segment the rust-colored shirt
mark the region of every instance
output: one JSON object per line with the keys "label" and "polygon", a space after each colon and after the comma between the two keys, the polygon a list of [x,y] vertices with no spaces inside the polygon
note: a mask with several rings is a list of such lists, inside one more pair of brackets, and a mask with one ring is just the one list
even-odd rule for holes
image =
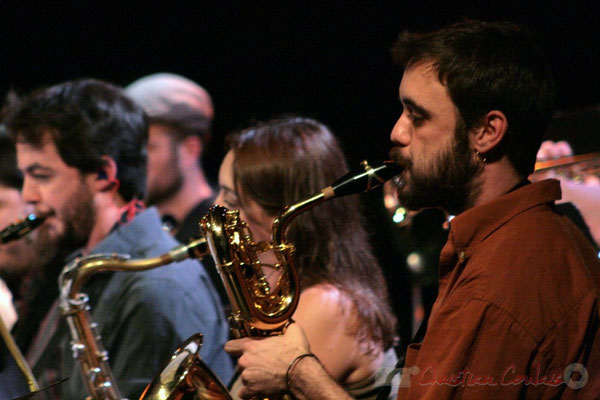
{"label": "rust-colored shirt", "polygon": [[461,399],[572,398],[591,399],[600,398],[600,318],[599,311],[600,263],[591,245],[571,221],[555,212],[553,202],[561,197],[559,181],[548,180],[523,186],[487,204],[467,210],[452,220],[449,237],[440,257],[439,294],[433,307],[427,332],[422,342],[409,346],[398,399]]}

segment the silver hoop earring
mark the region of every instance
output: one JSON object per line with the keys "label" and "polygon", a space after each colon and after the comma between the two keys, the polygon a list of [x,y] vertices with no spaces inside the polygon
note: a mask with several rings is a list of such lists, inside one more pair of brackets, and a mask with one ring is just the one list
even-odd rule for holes
{"label": "silver hoop earring", "polygon": [[480,153],[479,151],[475,149],[475,153],[477,157],[481,162],[485,164],[487,160],[486,157],[481,154]]}

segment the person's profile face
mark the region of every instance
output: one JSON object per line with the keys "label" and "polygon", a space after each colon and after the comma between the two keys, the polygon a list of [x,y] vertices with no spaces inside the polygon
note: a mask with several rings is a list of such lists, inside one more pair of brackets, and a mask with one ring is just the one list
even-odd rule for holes
{"label": "person's profile face", "polygon": [[179,191],[183,183],[183,177],[179,163],[178,150],[178,144],[167,126],[160,124],[150,124],[149,131],[147,169],[147,203],[150,205],[158,204],[170,198]]}
{"label": "person's profile face", "polygon": [[271,241],[271,229],[274,218],[267,213],[257,202],[236,190],[234,181],[233,170],[234,155],[233,151],[229,151],[226,155],[221,165],[219,172],[219,192],[215,202],[229,209],[236,209],[240,210],[240,217],[246,222],[252,233],[256,241]]}
{"label": "person's profile face", "polygon": [[[22,219],[34,209],[25,203],[22,198],[19,190],[12,187],[0,184],[0,229],[4,229],[9,225],[14,223]],[[19,260],[20,261],[26,253],[27,243],[22,238],[5,244],[0,244],[0,269],[3,269],[12,271],[21,269]]]}
{"label": "person's profile face", "polygon": [[440,82],[437,72],[430,62],[421,62],[409,67],[404,73],[399,90],[399,97],[403,107],[402,113],[395,125],[390,136],[393,146],[390,152],[390,157],[405,168],[402,174],[397,178],[398,186],[397,190],[400,202],[411,209],[441,206],[445,208],[461,208],[469,201],[470,191],[469,183],[478,170],[470,146],[468,133],[459,121],[458,110],[450,97],[446,87]]}
{"label": "person's profile face", "polygon": [[37,146],[27,143],[16,142],[17,163],[24,176],[22,192],[23,201],[33,206],[36,213],[51,214],[41,226],[37,229],[47,242],[61,243],[75,249],[84,245],[88,239],[95,221],[95,212],[93,194],[94,183],[97,178],[97,174],[82,174],[77,168],[67,165],[62,159],[49,133],[43,138],[41,146]]}

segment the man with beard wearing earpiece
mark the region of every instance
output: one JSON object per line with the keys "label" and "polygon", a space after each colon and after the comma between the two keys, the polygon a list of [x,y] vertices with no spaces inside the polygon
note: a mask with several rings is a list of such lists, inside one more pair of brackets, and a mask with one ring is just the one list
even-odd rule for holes
{"label": "man with beard wearing earpiece", "polygon": [[[529,34],[512,23],[465,21],[428,34],[402,33],[392,53],[404,70],[398,94],[404,109],[392,131],[392,158],[406,169],[397,179],[399,201],[411,209],[439,207],[456,216],[450,223],[449,238],[440,255],[438,296],[433,306],[424,337],[407,349],[398,399],[483,399],[594,398],[600,393],[600,266],[592,245],[568,218],[557,213],[553,202],[561,197],[559,181],[552,180],[530,183],[526,178],[532,172],[543,133],[552,114],[554,87],[550,72]],[[226,343],[227,352],[240,356],[243,399],[286,389],[299,399],[346,399],[350,397],[332,381],[316,358],[305,356],[311,351],[301,329],[293,323],[283,336],[262,340],[242,339]]]}
{"label": "man with beard wearing earpiece", "polygon": [[[146,209],[140,199],[144,198],[146,157],[145,150],[148,134],[145,113],[118,88],[102,81],[87,79],[67,82],[33,92],[9,108],[6,126],[16,143],[18,167],[24,175],[22,194],[24,200],[33,205],[36,213],[53,213],[38,229],[38,233],[63,252],[72,252],[65,263],[77,257],[103,253],[127,254],[135,259],[154,257],[165,253],[178,244],[163,228],[155,208]],[[217,294],[201,264],[192,259],[141,272],[110,272],[93,275],[81,290],[90,297],[91,317],[96,323],[118,387],[125,398],[137,398],[178,346],[188,337],[197,332],[204,332],[203,359],[221,379],[228,380],[232,372],[230,358],[221,350],[228,331]],[[29,347],[23,350],[42,387],[60,378],[71,377],[68,381],[51,389],[54,399],[81,399],[87,396],[79,365],[73,358],[67,325],[54,301]]]}

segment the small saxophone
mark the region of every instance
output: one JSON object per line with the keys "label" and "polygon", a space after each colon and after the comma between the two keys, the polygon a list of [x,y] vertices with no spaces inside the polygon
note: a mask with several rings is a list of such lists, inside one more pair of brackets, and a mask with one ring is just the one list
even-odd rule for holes
{"label": "small saxophone", "polygon": [[200,258],[207,254],[206,239],[198,238],[185,245],[178,246],[169,252],[157,257],[137,260],[130,260],[128,256],[116,254],[103,254],[91,255],[80,259],[76,259],[63,268],[59,278],[60,298],[60,306],[61,312],[67,321],[72,339],[71,346],[74,358],[79,362],[86,387],[92,399],[97,400],[121,400],[122,397],[116,385],[108,360],[108,354],[103,347],[96,323],[92,321],[89,311],[89,297],[80,291],[86,281],[94,274],[105,271],[141,271],[155,268],[189,258]]}
{"label": "small saxophone", "polygon": [[[15,342],[12,336],[2,320],[0,318],[0,336],[24,378],[31,393],[39,391],[39,386],[27,362]],[[0,243],[4,244],[22,238],[28,234],[43,223],[46,218],[53,213],[47,213],[45,214],[31,214],[26,217],[11,224],[4,228],[0,233]]]}

